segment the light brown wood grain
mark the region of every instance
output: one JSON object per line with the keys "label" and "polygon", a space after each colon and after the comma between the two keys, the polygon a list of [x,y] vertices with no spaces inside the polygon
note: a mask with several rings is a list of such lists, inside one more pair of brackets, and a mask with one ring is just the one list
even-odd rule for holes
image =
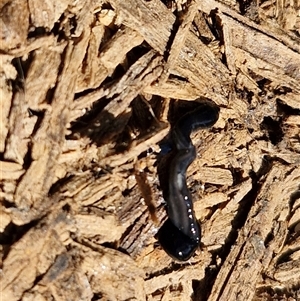
{"label": "light brown wood grain", "polygon": [[[212,300],[299,300],[299,251],[300,215],[299,181],[300,145],[299,83],[300,75],[299,5],[295,2],[219,1],[142,0],[118,1],[27,1],[11,0],[0,3],[0,237],[1,271],[0,276],[1,298],[12,301],[63,300]],[[205,97],[214,101],[220,108],[219,120],[212,128],[194,132],[191,136],[198,155],[187,171],[187,184],[193,198],[195,214],[202,227],[201,245],[189,262],[174,262],[157,243],[156,234],[167,215],[157,169],[160,158],[169,146],[165,140],[172,126],[182,115],[189,102],[181,106],[178,100],[193,101]]]}

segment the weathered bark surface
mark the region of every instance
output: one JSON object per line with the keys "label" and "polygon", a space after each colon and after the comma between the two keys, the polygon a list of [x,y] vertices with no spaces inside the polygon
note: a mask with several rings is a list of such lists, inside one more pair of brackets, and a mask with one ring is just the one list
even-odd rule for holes
{"label": "weathered bark surface", "polygon": [[[73,1],[3,0],[0,4],[1,40],[0,107],[0,166],[1,188],[0,194],[1,300],[139,300],[243,300],[300,300],[300,37],[299,1],[202,1],[116,0],[101,1],[85,0]],[[177,99],[191,101],[200,97],[210,98],[221,107],[220,118],[212,129],[192,134],[199,155],[188,170],[188,182],[195,204],[195,212],[202,225],[201,248],[189,262],[182,264],[173,261],[160,247],[154,236],[166,215],[156,167],[159,143],[169,132],[169,120],[174,119]]]}

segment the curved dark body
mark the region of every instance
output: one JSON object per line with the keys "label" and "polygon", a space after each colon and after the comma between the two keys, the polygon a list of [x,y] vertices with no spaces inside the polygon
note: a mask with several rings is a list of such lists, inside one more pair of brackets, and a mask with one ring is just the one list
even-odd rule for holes
{"label": "curved dark body", "polygon": [[188,260],[193,254],[199,245],[201,234],[200,226],[194,215],[192,199],[186,183],[186,170],[196,157],[196,151],[190,137],[192,131],[198,129],[202,129],[210,127],[218,120],[219,110],[217,106],[210,103],[207,102],[198,104],[197,108],[181,117],[171,130],[171,138],[174,149],[173,148],[174,155],[168,166],[167,191],[164,193],[167,204],[168,219],[161,228],[158,233],[158,238],[161,245],[168,254],[175,259],[182,261]]}

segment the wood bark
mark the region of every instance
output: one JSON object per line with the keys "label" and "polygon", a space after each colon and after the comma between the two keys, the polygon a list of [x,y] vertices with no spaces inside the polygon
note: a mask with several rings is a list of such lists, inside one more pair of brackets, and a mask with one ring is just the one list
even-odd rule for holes
{"label": "wood bark", "polygon": [[[300,300],[300,30],[299,1],[281,1],[147,0],[82,0],[76,1],[2,0],[0,4],[1,40],[0,113],[0,247],[1,255],[0,292],[2,299],[12,301],[63,300],[186,300],[231,301]],[[220,118],[212,129],[195,132],[192,136],[198,155],[188,170],[187,182],[193,196],[195,213],[202,226],[201,247],[187,263],[180,263],[171,259],[158,244],[155,235],[166,217],[165,204],[158,179],[157,164],[161,142],[168,134],[171,125],[188,103],[199,98],[212,99],[220,108]]]}

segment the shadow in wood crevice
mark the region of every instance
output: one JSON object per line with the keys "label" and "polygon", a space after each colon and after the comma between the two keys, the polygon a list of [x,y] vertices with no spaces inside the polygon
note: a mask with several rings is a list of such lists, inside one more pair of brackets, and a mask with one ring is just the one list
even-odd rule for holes
{"label": "shadow in wood crevice", "polygon": [[280,96],[279,96],[276,102],[277,104],[277,113],[280,115],[287,116],[294,115],[299,116],[300,114],[300,109],[294,108],[283,102],[280,98]]}
{"label": "shadow in wood crevice", "polygon": [[17,76],[15,80],[13,82],[13,87],[15,87],[15,91],[23,90],[24,92],[24,84],[27,73],[34,58],[33,57],[32,53],[30,53],[26,60],[22,60],[22,57],[17,57],[12,60],[12,65],[16,68],[17,72]]}
{"label": "shadow in wood crevice", "polygon": [[2,261],[4,261],[10,250],[10,246],[11,246],[22,238],[29,230],[33,228],[41,221],[43,217],[36,220],[34,220],[29,223],[19,226],[11,222],[5,227],[4,231],[0,233],[0,244],[3,248],[3,252]]}
{"label": "shadow in wood crevice", "polygon": [[267,135],[270,141],[273,145],[277,145],[280,141],[282,141],[284,134],[283,135],[282,124],[282,119],[280,118],[276,120],[269,116],[265,116],[261,124],[261,130],[267,132]]}
{"label": "shadow in wood crevice", "polygon": [[[93,102],[92,108],[76,120],[72,122],[70,130],[72,133],[66,137],[69,139],[76,139],[79,137],[87,137],[91,139],[91,142],[99,146],[109,143],[116,143],[119,134],[123,133],[121,140],[123,145],[120,145],[120,150],[118,152],[130,147],[129,135],[126,132],[126,125],[132,121],[131,112],[126,111],[127,108],[121,113],[116,116],[111,113],[115,107],[117,108],[119,103],[121,105],[123,100],[121,96],[126,95],[134,90],[134,86],[128,88],[127,94],[120,88],[124,76],[126,77],[131,75],[130,68],[144,55],[149,51],[150,47],[147,43],[143,43],[143,44],[136,46],[127,53],[123,63],[119,64],[112,73],[101,83],[100,88],[104,91],[103,94],[110,96],[101,98]],[[75,104],[77,99],[82,98],[97,90],[89,89],[75,95]],[[135,100],[141,97],[138,95],[131,100],[131,107]],[[111,109],[105,109],[109,104]],[[113,88],[119,84],[118,88]],[[130,103],[127,99],[125,103]]]}
{"label": "shadow in wood crevice", "polygon": [[103,108],[110,102],[110,99],[104,99],[96,104],[94,106],[91,110],[75,122],[73,124],[71,130],[73,133],[66,138],[71,139],[76,139],[76,137],[87,137],[98,146],[108,143],[114,143],[114,150],[115,154],[121,153],[130,149],[133,141],[146,136],[151,135],[152,130],[151,129],[156,127],[158,122],[153,113],[151,105],[146,101],[144,101],[142,96],[139,95],[132,100],[130,105],[131,111],[122,113],[115,117],[115,116]]}
{"label": "shadow in wood crevice", "polygon": [[55,193],[60,192],[61,189],[68,186],[66,185],[71,182],[74,178],[74,175],[66,175],[64,178],[60,179],[52,184],[52,185],[49,190],[48,194],[49,196],[53,196]]}
{"label": "shadow in wood crevice", "polygon": [[103,294],[100,292],[98,293],[94,293],[92,298],[91,301],[98,301],[102,299],[103,298]]}
{"label": "shadow in wood crevice", "polygon": [[[87,137],[91,139],[92,143],[95,143],[98,147],[108,142],[112,142],[114,137],[118,135],[124,128],[128,121],[130,117],[130,113],[122,114],[116,118],[113,114],[110,113],[105,110],[99,110],[96,105],[92,110],[76,121],[71,128],[72,134],[68,135],[66,139],[76,139],[77,136],[83,137]],[[104,102],[108,103],[109,99]]]}
{"label": "shadow in wood crevice", "polygon": [[45,27],[39,26],[37,27],[33,27],[33,30],[29,31],[28,34],[28,39],[33,39],[33,38],[37,39],[37,38],[46,36],[48,33]]}
{"label": "shadow in wood crevice", "polygon": [[251,2],[255,2],[252,0],[239,0],[237,1],[239,5],[239,9],[242,15],[244,15],[248,12],[247,11],[251,5],[253,3]]}
{"label": "shadow in wood crevice", "polygon": [[[205,270],[205,277],[201,280],[199,281],[193,280],[192,285],[194,293],[193,297],[192,295],[192,300],[195,301],[206,301],[210,295],[213,285],[219,271],[219,269],[212,269],[208,266]],[[213,259],[215,262],[215,258]],[[213,265],[213,260],[212,262]]]}

